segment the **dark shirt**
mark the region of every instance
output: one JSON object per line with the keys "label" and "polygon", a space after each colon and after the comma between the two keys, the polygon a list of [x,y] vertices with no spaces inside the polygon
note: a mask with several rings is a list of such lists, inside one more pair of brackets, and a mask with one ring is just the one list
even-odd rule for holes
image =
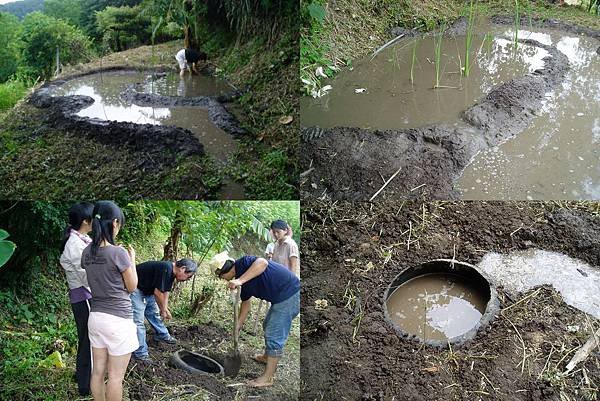
{"label": "dark shirt", "polygon": [[[289,269],[282,265],[269,260],[266,269],[258,276],[243,284],[240,296],[241,300],[245,301],[253,297],[265,300],[274,304],[285,301],[300,290],[300,280]],[[235,261],[235,277],[238,278],[243,275],[257,258],[256,256],[245,256]]]}
{"label": "dark shirt", "polygon": [[173,263],[169,261],[149,261],[137,265],[136,267],[138,276],[138,284],[137,288],[145,295],[152,295],[155,288],[162,292],[167,292],[171,291],[175,278],[173,274]]}
{"label": "dark shirt", "polygon": [[186,47],[185,52],[185,57],[187,62],[190,63],[195,63],[199,61],[200,60],[206,60],[206,54],[192,49],[187,49]]}

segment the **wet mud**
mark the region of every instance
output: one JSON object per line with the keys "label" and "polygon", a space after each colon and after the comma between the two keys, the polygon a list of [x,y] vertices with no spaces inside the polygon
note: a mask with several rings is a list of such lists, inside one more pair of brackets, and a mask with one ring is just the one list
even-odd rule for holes
{"label": "wet mud", "polygon": [[[303,205],[303,251],[305,271],[303,275],[301,321],[301,375],[306,384],[301,391],[301,400],[399,400],[412,401],[443,400],[558,401],[566,399],[579,400],[593,395],[593,389],[600,381],[600,356],[596,354],[577,367],[585,369],[567,377],[560,376],[575,349],[581,346],[600,324],[599,320],[567,304],[555,289],[547,285],[516,293],[497,288],[502,311],[472,339],[462,345],[444,349],[423,345],[399,336],[386,322],[383,301],[386,287],[404,266],[420,264],[436,258],[451,258],[455,247],[457,259],[477,266],[488,252],[507,253],[534,248],[560,253],[587,263],[600,272],[600,218],[587,211],[558,209],[534,202],[479,202],[443,203],[392,202],[362,203],[310,201]],[[327,309],[315,308],[315,300],[328,300]]]}
{"label": "wet mud", "polygon": [[[45,124],[52,128],[67,130],[91,137],[101,143],[116,146],[125,146],[142,155],[140,165],[144,168],[156,168],[162,165],[170,165],[179,158],[191,155],[204,155],[206,150],[202,140],[202,135],[192,131],[197,124],[185,128],[172,125],[159,125],[153,115],[161,109],[153,109],[151,115],[140,119],[144,124],[128,121],[126,110],[115,115],[121,121],[99,118],[97,112],[90,117],[77,114],[94,104],[94,99],[89,96],[76,95],[56,96],[60,91],[62,86],[76,79],[99,73],[125,74],[129,71],[119,68],[111,68],[76,75],[47,83],[31,95],[29,102],[35,106],[48,111]],[[216,127],[230,134],[241,134],[245,133],[237,121],[222,104],[233,101],[240,93],[231,91],[220,95],[190,97],[187,106],[207,110],[208,117]],[[166,96],[136,92],[133,86],[121,94],[122,98],[139,106],[157,107],[171,105],[184,105],[179,96]],[[201,131],[210,131],[210,136],[218,139],[218,133],[212,133],[216,128],[204,127]],[[208,148],[213,148],[212,143],[207,143]],[[158,71],[158,75],[167,75]],[[211,88],[214,92],[219,88]],[[146,87],[140,84],[140,88]],[[236,188],[235,193],[239,192]]]}
{"label": "wet mud", "polygon": [[121,97],[126,101],[139,106],[163,107],[196,107],[208,110],[209,117],[215,126],[232,135],[243,135],[248,132],[240,126],[236,118],[225,108],[224,103],[229,103],[242,94],[238,91],[215,96],[203,96],[191,97],[169,96],[152,93],[144,93],[138,91],[139,85],[131,85],[122,93]]}
{"label": "wet mud", "polygon": [[[478,153],[498,145],[520,133],[528,126],[543,107],[546,93],[562,83],[569,68],[569,59],[555,47],[530,39],[519,39],[520,43],[542,49],[549,54],[543,58],[544,66],[521,77],[517,77],[495,87],[481,99],[461,113],[461,121],[452,125],[437,124],[415,128],[375,130],[352,127],[305,127],[301,129],[302,149],[300,160],[302,170],[301,193],[308,198],[361,200],[370,199],[390,178],[394,177],[379,195],[379,199],[410,198],[426,197],[434,199],[461,197],[461,193],[455,189],[455,183],[466,167]],[[449,29],[452,35],[462,35],[466,26],[463,19]],[[597,38],[599,32],[572,26],[568,31],[575,32]],[[547,28],[566,29],[568,24],[546,21]],[[496,17],[491,21],[497,24],[513,24],[513,20]]]}

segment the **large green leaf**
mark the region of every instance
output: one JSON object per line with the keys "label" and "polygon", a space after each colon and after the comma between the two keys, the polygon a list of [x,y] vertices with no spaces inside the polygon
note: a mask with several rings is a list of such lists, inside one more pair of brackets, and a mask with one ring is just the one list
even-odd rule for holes
{"label": "large green leaf", "polygon": [[10,258],[14,252],[16,248],[16,246],[13,242],[4,240],[0,241],[0,267],[4,265]]}

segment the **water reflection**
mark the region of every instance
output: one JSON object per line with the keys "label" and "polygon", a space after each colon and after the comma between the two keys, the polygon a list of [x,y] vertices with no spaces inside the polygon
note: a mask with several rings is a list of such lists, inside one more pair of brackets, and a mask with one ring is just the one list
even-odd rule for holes
{"label": "water reflection", "polygon": [[[436,71],[434,52],[434,39],[430,37],[407,40],[385,50],[373,60],[367,59],[358,62],[352,71],[345,72],[332,82],[333,89],[325,96],[315,99],[306,97],[301,100],[301,123],[305,126],[317,125],[322,127],[349,126],[377,129],[395,129],[419,126],[435,123],[459,123],[460,112],[472,105],[494,87],[511,79],[543,67],[543,58],[549,53],[535,46],[521,45],[516,52],[512,41],[502,36],[475,35],[471,51],[472,64],[469,78],[464,77],[460,70],[464,67],[465,38],[444,38],[442,42],[442,54],[440,58],[440,88],[434,90]],[[413,79],[411,83],[411,67]],[[413,50],[415,55],[413,64]]]}

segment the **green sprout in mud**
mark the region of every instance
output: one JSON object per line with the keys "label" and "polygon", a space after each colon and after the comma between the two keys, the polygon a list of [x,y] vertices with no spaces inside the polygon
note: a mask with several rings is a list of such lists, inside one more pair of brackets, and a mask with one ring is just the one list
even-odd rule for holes
{"label": "green sprout in mud", "polygon": [[520,27],[520,15],[519,4],[519,0],[515,0],[515,18],[514,23],[515,25],[514,42],[515,49],[519,48],[518,47],[518,34]]}
{"label": "green sprout in mud", "polygon": [[434,89],[440,88],[441,63],[442,44],[444,31],[445,31],[445,22],[442,22],[440,26],[439,32],[434,39],[435,68],[435,73],[436,75],[435,80],[435,84]]}
{"label": "green sprout in mud", "polygon": [[418,41],[416,38],[413,45],[411,60],[410,77],[411,86],[412,85],[414,85],[414,67],[416,59],[416,53]]}
{"label": "green sprout in mud", "polygon": [[473,38],[474,24],[475,8],[476,6],[474,0],[471,0],[469,5],[468,18],[467,23],[468,21],[466,36],[465,62],[463,72],[465,77],[469,77],[471,66],[470,57],[470,53],[472,45]]}

